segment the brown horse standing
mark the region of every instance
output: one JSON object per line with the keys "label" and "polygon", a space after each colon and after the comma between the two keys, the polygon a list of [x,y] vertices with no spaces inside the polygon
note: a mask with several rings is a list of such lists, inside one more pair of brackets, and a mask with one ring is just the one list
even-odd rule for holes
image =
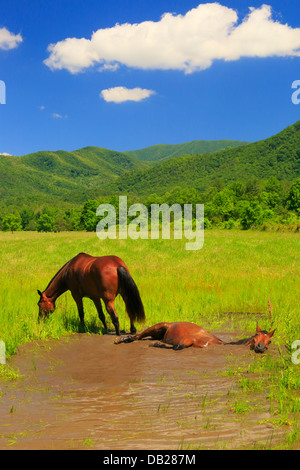
{"label": "brown horse standing", "polygon": [[103,299],[106,309],[110,316],[115,327],[116,335],[120,335],[119,326],[119,321],[114,304],[115,297],[120,293],[125,303],[127,313],[130,319],[131,333],[135,333],[136,329],[134,325],[134,321],[144,321],[145,318],[144,309],[137,286],[132,278],[126,265],[120,258],[113,256],[94,257],[84,253],[80,253],[66,263],[55,275],[49,283],[44,292],[37,291],[41,298],[38,303],[39,309],[39,318],[45,318],[50,313],[55,310],[55,302],[58,297],[69,289],[77,305],[80,320],[84,325],[84,320],[83,297],[88,297],[93,301],[98,312],[99,317],[102,322],[105,330],[107,327],[100,299]]}
{"label": "brown horse standing", "polygon": [[161,341],[163,344],[159,343],[155,343],[154,346],[159,347],[165,347],[164,344],[172,345],[174,351],[193,346],[194,347],[203,348],[213,344],[243,344],[247,345],[257,353],[262,353],[267,349],[275,330],[274,330],[269,333],[260,329],[259,325],[257,324],[256,334],[247,339],[234,342],[227,343],[218,338],[211,333],[197,325],[189,322],[177,322],[173,323],[163,322],[155,325],[133,336],[127,336],[119,338],[114,342],[117,344],[124,342],[130,342],[148,337]]}

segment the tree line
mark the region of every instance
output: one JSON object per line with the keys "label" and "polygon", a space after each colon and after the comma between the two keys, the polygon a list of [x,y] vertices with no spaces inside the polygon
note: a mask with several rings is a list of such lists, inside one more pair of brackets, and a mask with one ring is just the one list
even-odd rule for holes
{"label": "tree line", "polygon": [[[128,194],[128,206],[138,202],[143,203],[149,210],[152,204],[186,204],[190,204],[194,207],[198,204],[204,204],[205,227],[210,228],[215,226],[227,229],[235,228],[246,229],[254,228],[266,229],[274,227],[289,227],[296,230],[300,230],[300,177],[292,183],[280,181],[273,176],[264,182],[256,178],[250,179],[246,182],[236,182],[226,185],[222,179],[216,179],[203,193],[194,188],[186,188],[176,187],[160,196],[155,193],[143,198]],[[52,206],[46,206],[38,210],[28,207],[8,212],[2,210],[0,216],[0,229],[4,231],[29,231],[48,232],[71,231],[95,231],[99,219],[96,215],[96,210],[99,204],[106,203],[112,204],[115,208],[118,217],[118,195],[112,195],[86,201],[82,207],[77,207],[64,209]]]}

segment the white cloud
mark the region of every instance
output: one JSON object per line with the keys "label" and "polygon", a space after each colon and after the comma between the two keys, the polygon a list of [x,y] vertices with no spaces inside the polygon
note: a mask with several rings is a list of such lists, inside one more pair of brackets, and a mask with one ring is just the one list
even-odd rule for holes
{"label": "white cloud", "polygon": [[0,155],[7,156],[13,156],[11,154],[4,152],[2,153],[0,153]]}
{"label": "white cloud", "polygon": [[132,101],[139,102],[149,97],[156,93],[152,90],[137,88],[129,89],[125,87],[121,86],[102,90],[99,97],[103,98],[106,102],[123,103],[121,102]]}
{"label": "white cloud", "polygon": [[7,50],[15,48],[23,41],[21,34],[16,35],[10,32],[7,28],[3,27],[1,28],[0,29],[0,49]]}
{"label": "white cloud", "polygon": [[207,3],[190,10],[184,15],[168,13],[164,14],[158,22],[146,21],[134,24],[117,24],[113,27],[98,30],[92,34],[91,39],[81,38],[67,38],[48,47],[49,56],[44,62],[51,70],[60,69],[66,69],[72,73],[77,73],[97,64],[101,65],[100,69],[115,67],[119,64],[142,69],[181,70],[187,73],[205,69],[211,66],[214,60],[221,59],[226,61],[237,60],[242,57],[300,56],[300,28],[292,28],[273,19],[271,6],[263,5],[259,8],[249,8],[249,14],[240,22],[236,11],[218,3]]}
{"label": "white cloud", "polygon": [[58,113],[52,113],[52,117],[56,119],[66,119],[69,117],[66,115],[62,115]]}
{"label": "white cloud", "polygon": [[105,64],[99,67],[98,70],[98,71],[102,72],[103,71],[108,71],[112,72],[116,71],[119,67],[119,64],[115,63],[116,64],[106,64],[105,62]]}

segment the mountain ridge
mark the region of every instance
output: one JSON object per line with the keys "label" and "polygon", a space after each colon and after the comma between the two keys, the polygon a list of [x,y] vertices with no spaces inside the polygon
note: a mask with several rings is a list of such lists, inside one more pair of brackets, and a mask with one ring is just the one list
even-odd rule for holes
{"label": "mountain ridge", "polygon": [[193,188],[200,192],[204,191],[216,180],[220,179],[226,184],[235,181],[244,181],[250,178],[265,179],[274,176],[280,180],[291,181],[300,176],[300,120],[275,135],[257,142],[207,153],[172,157],[154,161],[139,160],[131,155],[98,147],[89,146],[70,152],[62,150],[54,151],[41,151],[19,157],[0,155],[0,203],[2,208],[20,205],[32,205],[39,207],[46,204],[78,206],[90,198],[96,199],[106,195],[130,194],[140,199],[153,193],[162,194],[176,187]]}
{"label": "mountain ridge", "polygon": [[242,145],[246,145],[250,142],[225,139],[221,140],[215,140],[211,141],[207,140],[195,140],[179,144],[158,144],[140,149],[129,151],[124,151],[123,153],[142,161],[155,162],[162,161],[168,159],[186,155],[206,153],[211,153],[223,149],[231,147],[237,147]]}
{"label": "mountain ridge", "polygon": [[300,176],[300,120],[275,135],[257,142],[208,154],[191,155],[173,158],[144,170],[136,170],[126,175],[126,178],[116,179],[115,188],[121,192],[127,192],[142,196],[146,196],[152,193],[162,194],[172,187],[176,186],[193,188],[199,191],[204,191],[214,180],[222,179],[225,184],[235,181],[244,181],[250,178],[265,179],[273,176],[281,180],[286,180],[290,181]]}

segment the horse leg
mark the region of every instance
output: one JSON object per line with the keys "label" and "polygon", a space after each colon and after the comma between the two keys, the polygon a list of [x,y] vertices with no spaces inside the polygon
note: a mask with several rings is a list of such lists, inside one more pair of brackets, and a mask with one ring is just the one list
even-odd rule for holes
{"label": "horse leg", "polygon": [[157,340],[162,340],[167,330],[171,324],[172,323],[164,322],[155,325],[143,331],[135,336],[135,340],[140,340],[149,336]]}
{"label": "horse leg", "polygon": [[[142,340],[142,339],[150,336],[154,339],[158,340],[162,340],[164,336],[166,331],[171,324],[172,323],[163,322],[165,323],[160,323],[151,327],[150,327],[138,334],[129,335],[118,338],[115,342],[115,344],[126,343],[132,342],[136,340]],[[152,346],[155,347],[162,347],[164,346],[159,346],[157,345],[161,343],[156,343]]]}
{"label": "horse leg", "polygon": [[97,310],[99,318],[103,324],[105,330],[107,330],[107,326],[105,318],[102,307],[100,299],[93,299],[93,301]]}
{"label": "horse leg", "polygon": [[184,338],[186,339],[180,339],[178,343],[174,345],[173,344],[173,349],[176,350],[182,350],[182,349],[190,347],[194,345],[194,341],[193,340],[189,338]]}
{"label": "horse leg", "polygon": [[119,322],[119,320],[115,309],[114,302],[115,301],[111,300],[104,299],[106,309],[110,316],[112,320],[113,324],[115,328],[116,334],[118,336],[120,335]]}
{"label": "horse leg", "polygon": [[136,328],[134,324],[132,319],[130,319],[130,332],[132,335],[136,334]]}
{"label": "horse leg", "polygon": [[149,345],[149,347],[152,347],[166,349],[173,349],[172,346],[170,346],[164,343],[159,342],[155,342],[155,343]]}
{"label": "horse leg", "polygon": [[85,326],[84,319],[84,313],[82,297],[77,296],[72,294],[73,298],[77,305],[79,315],[82,326]]}
{"label": "horse leg", "polygon": [[125,304],[126,310],[128,317],[130,320],[130,334],[132,335],[136,334],[136,327],[135,327],[133,319],[130,316],[127,306],[127,297],[123,292],[121,295]]}

